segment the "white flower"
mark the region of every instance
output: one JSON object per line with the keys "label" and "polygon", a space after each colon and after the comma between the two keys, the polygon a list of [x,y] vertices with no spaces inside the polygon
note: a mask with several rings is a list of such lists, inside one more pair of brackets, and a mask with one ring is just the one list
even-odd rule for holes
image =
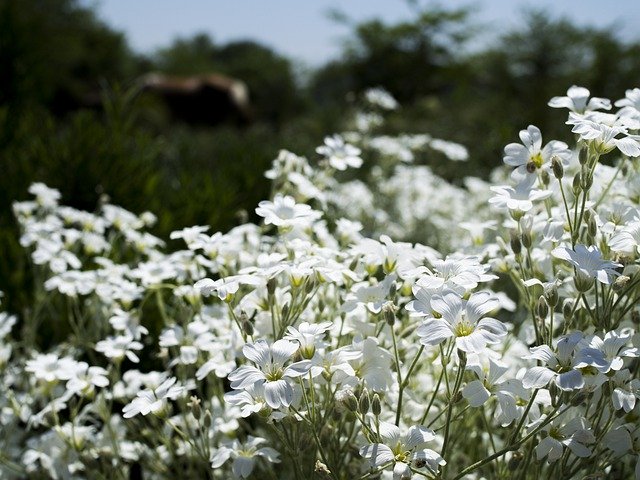
{"label": "white flower", "polygon": [[578,243],[573,250],[566,247],[558,247],[551,252],[553,256],[566,261],[573,265],[582,276],[591,279],[595,278],[600,282],[604,284],[610,284],[612,277],[619,275],[614,269],[621,268],[620,264],[602,259],[602,255],[597,246],[586,246]]}
{"label": "white flower", "polygon": [[567,108],[572,111],[578,113],[583,113],[587,111],[599,110],[602,109],[607,110],[611,109],[611,101],[605,98],[594,97],[589,100],[590,92],[588,89],[574,85],[568,89],[567,96],[559,97],[553,97],[548,103],[549,106],[555,108]]}
{"label": "white flower", "polygon": [[468,301],[463,299],[456,293],[452,291],[448,291],[441,295],[435,296],[431,301],[432,310],[439,314],[441,318],[428,318],[417,330],[421,344],[429,346],[438,345],[448,339],[454,337],[458,349],[468,353],[474,352],[479,353],[483,351],[487,344],[497,344],[507,333],[506,327],[501,321],[483,316],[498,308],[500,302],[488,292],[480,292],[472,294]]}
{"label": "white flower", "polygon": [[[571,131],[578,134],[584,140],[590,141],[601,154],[607,153],[617,148],[624,154],[630,157],[636,157],[640,156],[640,146],[636,136],[629,135],[626,127],[620,126],[610,126],[587,119],[574,117],[571,117],[571,121],[575,124]],[[615,138],[620,134],[623,138]]]}
{"label": "white flower", "polygon": [[547,345],[541,345],[530,349],[531,354],[524,358],[539,360],[548,366],[534,366],[527,370],[522,380],[524,388],[541,388],[546,386],[552,379],[561,390],[569,391],[583,388],[585,383],[581,371],[577,368],[578,361],[575,354],[579,344],[583,339],[582,332],[575,332],[559,338],[556,348],[557,352],[552,351]]}
{"label": "white flower", "polygon": [[95,366],[90,366],[85,362],[78,362],[75,369],[74,374],[68,381],[66,385],[67,390],[77,394],[90,396],[94,391],[96,386],[102,388],[109,385],[108,372],[103,368]]}
{"label": "white flower", "polygon": [[508,165],[516,168],[513,173],[521,177],[525,177],[529,175],[535,175],[539,169],[551,167],[551,160],[554,155],[562,159],[568,159],[572,153],[564,142],[554,141],[550,142],[542,148],[542,138],[540,130],[533,125],[529,125],[526,130],[521,130],[519,135],[523,144],[512,143],[507,145],[504,150],[505,155],[503,159],[504,163]]}
{"label": "white flower", "polygon": [[531,188],[530,182],[525,181],[518,184],[515,188],[508,186],[493,186],[489,188],[497,194],[489,199],[489,203],[501,209],[518,210],[523,212],[527,212],[533,208],[533,202],[547,198],[551,195],[552,191],[535,189]]}
{"label": "white flower", "polygon": [[209,296],[214,292],[216,292],[219,299],[228,302],[239,289],[240,284],[257,285],[261,284],[263,281],[254,275],[244,274],[239,275],[230,276],[216,280],[215,281],[209,278],[202,279],[195,283],[193,287],[197,290],[204,296]]}
{"label": "white flower", "polygon": [[255,211],[260,216],[264,218],[265,225],[271,224],[284,229],[296,227],[305,227],[309,226],[317,219],[321,216],[321,213],[314,210],[308,205],[304,204],[298,204],[293,197],[276,194],[273,202],[269,201],[261,201]]}
{"label": "white flower", "polygon": [[328,159],[330,165],[337,170],[345,170],[349,167],[358,168],[362,165],[363,161],[360,157],[361,150],[349,144],[344,142],[343,138],[339,135],[334,135],[331,137],[325,137],[324,142],[325,144],[316,148],[316,152],[324,156]]}
{"label": "white flower", "polygon": [[611,237],[608,243],[613,251],[618,252],[632,253],[636,252],[640,253],[640,221],[636,220],[625,225],[622,230],[619,231]]}
{"label": "white flower", "polygon": [[232,389],[244,389],[257,383],[264,383],[264,393],[267,404],[272,408],[289,407],[293,399],[294,391],[289,379],[301,376],[307,373],[311,365],[310,360],[305,360],[284,366],[299,348],[298,344],[282,339],[270,345],[264,340],[260,340],[252,344],[248,343],[242,348],[245,357],[258,366],[243,365],[232,372],[228,376]]}
{"label": "white flower", "polygon": [[39,380],[51,383],[60,380],[68,380],[73,377],[77,366],[77,362],[71,358],[67,357],[60,357],[53,353],[48,354],[37,354],[35,358],[26,362],[25,371],[32,373]]}
{"label": "white flower", "polygon": [[166,404],[167,399],[175,400],[184,391],[184,387],[175,385],[177,378],[171,377],[163,382],[160,386],[155,389],[148,389],[138,392],[137,397],[123,408],[123,418],[130,418],[140,413],[144,416],[150,413],[156,414],[161,411]]}
{"label": "white flower", "polygon": [[395,283],[395,275],[389,275],[381,282],[374,285],[364,284],[354,287],[354,291],[347,296],[341,310],[347,312],[352,311],[358,305],[364,305],[372,313],[376,314],[380,313],[382,307],[389,299],[389,294],[391,286]]}
{"label": "white flower", "polygon": [[584,458],[590,456],[592,451],[585,445],[596,441],[596,440],[586,420],[580,417],[575,417],[562,426],[562,419],[555,419],[542,429],[549,434],[540,441],[535,448],[536,456],[538,460],[547,457],[548,462],[551,463],[561,458],[564,451],[564,447],[568,447],[574,455]]}
{"label": "white flower", "polygon": [[386,110],[394,110],[398,108],[398,104],[394,97],[386,90],[381,87],[374,87],[376,88],[371,88],[365,91],[365,100],[372,105],[381,107]]}
{"label": "white flower", "polygon": [[117,362],[121,361],[125,356],[132,362],[137,363],[140,361],[138,356],[132,350],[140,350],[144,347],[140,342],[136,341],[130,335],[126,334],[115,337],[111,336],[106,339],[101,341],[96,344],[95,350],[102,353],[107,357]]}
{"label": "white flower", "polygon": [[436,474],[441,466],[446,465],[446,461],[435,451],[425,448],[426,443],[436,438],[434,432],[423,426],[411,426],[403,437],[400,428],[393,424],[385,422],[380,422],[380,436],[383,443],[376,443],[363,446],[359,452],[361,456],[370,460],[372,468],[380,467],[386,464],[393,463],[393,480],[406,480],[412,477],[411,467],[418,468],[423,465],[432,474]]}
{"label": "white flower", "polygon": [[217,449],[213,449],[210,460],[212,468],[217,468],[221,466],[229,459],[233,459],[232,471],[235,478],[247,478],[253,471],[257,458],[260,457],[272,463],[280,463],[279,452],[269,447],[259,447],[268,441],[266,439],[249,435],[247,441],[243,443],[236,440],[221,446]]}

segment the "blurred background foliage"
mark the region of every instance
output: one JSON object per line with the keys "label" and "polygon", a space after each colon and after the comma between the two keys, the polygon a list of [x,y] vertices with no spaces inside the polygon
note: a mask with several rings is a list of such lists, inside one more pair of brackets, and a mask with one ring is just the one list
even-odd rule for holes
{"label": "blurred background foliage", "polygon": [[[108,195],[111,201],[135,212],[150,210],[160,217],[154,233],[166,237],[171,230],[194,224],[210,224],[214,230],[225,230],[246,219],[252,219],[254,206],[269,195],[269,185],[262,175],[282,147],[314,159],[314,149],[324,136],[342,129],[359,93],[370,87],[383,86],[401,102],[403,111],[390,117],[386,133],[423,132],[467,145],[472,159],[467,163],[451,165],[434,156],[434,170],[453,182],[465,175],[485,176],[500,163],[503,145],[516,140],[518,131],[531,123],[540,127],[545,139],[568,139],[568,129],[562,127],[566,113],[545,106],[553,95],[563,95],[572,83],[585,86],[598,96],[621,98],[626,88],[640,85],[640,43],[625,42],[612,30],[589,29],[535,10],[523,12],[521,28],[504,32],[492,43],[477,43],[482,29],[473,23],[472,10],[421,7],[414,1],[415,19],[391,25],[379,19],[359,24],[334,11],[334,18],[349,25],[352,33],[340,57],[302,77],[296,65],[268,47],[249,40],[219,44],[203,33],[180,39],[146,57],[131,50],[122,34],[100,20],[92,9],[75,0],[0,0],[0,252],[0,290],[7,292],[8,308],[18,312],[28,304],[29,279],[27,258],[17,243],[18,233],[11,211],[11,202],[28,197],[27,186],[36,180],[61,190],[65,204],[93,211],[101,195]],[[160,101],[141,94],[139,79],[152,71],[177,76],[217,73],[245,82],[250,100],[250,122],[195,126],[169,116]]]}

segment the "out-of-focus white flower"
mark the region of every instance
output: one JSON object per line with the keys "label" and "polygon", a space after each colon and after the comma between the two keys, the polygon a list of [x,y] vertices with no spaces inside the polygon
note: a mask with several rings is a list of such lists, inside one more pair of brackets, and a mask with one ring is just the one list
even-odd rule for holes
{"label": "out-of-focus white flower", "polygon": [[360,158],[361,150],[354,146],[344,142],[344,138],[337,134],[330,137],[325,137],[323,145],[316,148],[316,152],[326,158],[331,166],[337,170],[343,171],[350,167],[353,168],[359,168],[364,161]]}
{"label": "out-of-focus white flower", "polygon": [[533,208],[533,202],[548,198],[552,192],[548,190],[541,190],[532,188],[529,182],[524,181],[518,184],[515,188],[508,186],[494,186],[490,188],[496,195],[489,199],[489,203],[499,208],[504,209],[526,212]]}
{"label": "out-of-focus white flower", "polygon": [[380,107],[386,110],[394,110],[398,108],[398,103],[392,95],[388,91],[381,87],[374,87],[376,88],[371,88],[365,91],[365,100],[372,105]]}
{"label": "out-of-focus white flower", "polygon": [[237,440],[222,445],[218,448],[212,451],[210,460],[212,468],[218,468],[231,458],[233,460],[232,471],[235,478],[247,478],[252,473],[258,458],[261,458],[272,463],[280,463],[279,452],[269,447],[260,447],[268,441],[263,438],[249,435],[246,442],[241,443]]}
{"label": "out-of-focus white flower", "polygon": [[163,382],[161,385],[154,389],[147,389],[137,393],[137,397],[123,408],[123,418],[131,418],[139,414],[145,416],[150,413],[156,414],[161,411],[166,404],[168,399],[174,400],[183,393],[184,387],[175,384],[177,380],[174,376]]}
{"label": "out-of-focus white flower", "polygon": [[260,216],[264,218],[265,224],[271,224],[284,229],[296,227],[304,228],[310,225],[321,216],[321,213],[314,210],[308,205],[304,204],[298,204],[293,197],[276,194],[273,202],[269,201],[261,201],[255,211]]}

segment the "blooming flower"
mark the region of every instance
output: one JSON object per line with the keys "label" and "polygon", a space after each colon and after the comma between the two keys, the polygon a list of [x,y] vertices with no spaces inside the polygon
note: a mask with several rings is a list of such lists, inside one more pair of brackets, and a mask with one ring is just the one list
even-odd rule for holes
{"label": "blooming flower", "polygon": [[237,440],[222,445],[218,448],[212,451],[210,459],[212,468],[217,468],[221,466],[230,459],[233,459],[232,471],[235,478],[247,478],[252,472],[255,466],[256,460],[260,457],[272,463],[280,463],[279,452],[269,447],[259,447],[268,441],[266,439],[249,435],[246,442],[241,443]]}
{"label": "blooming flower", "polygon": [[575,417],[562,426],[562,419],[555,419],[542,429],[549,434],[543,438],[535,448],[536,456],[538,460],[547,457],[548,462],[551,463],[561,458],[564,451],[564,447],[568,447],[575,456],[582,457],[589,457],[592,452],[585,444],[594,443],[596,439],[591,430],[585,418]]}
{"label": "blooming flower", "polygon": [[530,349],[530,354],[527,358],[543,361],[548,366],[534,366],[527,370],[522,380],[524,388],[541,388],[546,386],[552,379],[561,390],[568,391],[583,388],[585,383],[581,372],[578,368],[578,361],[575,354],[579,344],[583,339],[582,332],[575,332],[569,335],[565,335],[558,340],[555,353],[548,345],[541,345]]}
{"label": "blooming flower", "polygon": [[521,177],[536,174],[537,170],[551,167],[551,159],[554,155],[559,157],[564,160],[572,154],[564,142],[552,141],[547,144],[542,149],[542,138],[540,130],[533,125],[529,125],[526,130],[521,130],[520,133],[522,144],[512,143],[507,145],[504,150],[505,155],[503,159],[504,163],[515,168],[514,173]]}
{"label": "blooming flower", "polygon": [[568,89],[566,96],[558,97],[560,96],[553,97],[548,103],[549,106],[553,108],[567,108],[572,111],[578,113],[583,113],[587,111],[600,110],[607,110],[611,109],[611,101],[605,98],[594,97],[589,100],[590,92],[588,89],[574,85]]}
{"label": "blooming flower", "polygon": [[567,247],[558,247],[551,252],[553,256],[566,261],[573,265],[584,279],[595,279],[604,284],[611,284],[611,278],[619,274],[615,270],[623,265],[602,259],[602,255],[597,246],[586,246],[578,243],[573,250]]}
{"label": "blooming flower", "polygon": [[489,344],[498,343],[507,333],[506,327],[501,321],[483,316],[499,307],[499,300],[492,297],[489,292],[480,292],[472,294],[468,300],[464,300],[456,292],[448,291],[439,296],[435,296],[431,301],[432,310],[439,314],[440,318],[429,318],[416,330],[423,345],[432,346],[437,345],[450,338],[454,337],[458,349],[468,353],[474,352],[479,353]]}
{"label": "blooming flower", "polygon": [[411,467],[418,468],[427,468],[431,474],[436,474],[440,466],[446,465],[446,461],[436,452],[424,447],[427,443],[435,438],[434,432],[423,426],[411,426],[403,437],[400,428],[393,424],[385,422],[380,422],[380,436],[383,443],[376,443],[363,446],[359,452],[361,456],[370,460],[372,469],[386,464],[393,463],[393,480],[406,480],[412,477]]}
{"label": "blooming flower", "polygon": [[316,148],[316,152],[324,156],[328,159],[330,165],[337,170],[345,170],[349,167],[358,168],[362,165],[363,161],[360,157],[361,150],[349,144],[344,142],[343,138],[339,135],[335,135],[331,137],[325,137],[324,142],[325,144]]}
{"label": "blooming flower", "polygon": [[167,399],[175,400],[184,391],[184,387],[175,384],[177,380],[174,376],[163,382],[161,385],[154,389],[148,389],[138,392],[137,397],[123,408],[123,418],[130,418],[135,416],[140,413],[144,416],[150,413],[158,413],[165,407]]}
{"label": "blooming flower", "polygon": [[231,382],[231,387],[235,389],[243,389],[256,383],[263,383],[265,399],[268,405],[272,408],[289,407],[293,399],[293,388],[288,379],[298,377],[307,373],[311,365],[310,360],[305,360],[291,364],[286,367],[284,365],[299,348],[299,344],[282,339],[270,345],[264,340],[259,340],[253,344],[249,343],[242,348],[245,357],[258,366],[244,365],[231,372],[228,377]]}
{"label": "blooming flower", "polygon": [[526,212],[533,208],[533,202],[547,198],[551,195],[551,191],[545,190],[533,189],[527,181],[519,183],[515,188],[508,186],[494,186],[489,188],[497,194],[489,199],[489,203],[501,209],[516,210]]}
{"label": "blooming flower", "polygon": [[290,196],[284,196],[277,193],[273,201],[261,201],[255,211],[260,216],[264,218],[267,225],[272,224],[280,228],[287,229],[295,227],[306,227],[321,216],[320,213],[312,209],[309,205],[296,203],[294,198]]}

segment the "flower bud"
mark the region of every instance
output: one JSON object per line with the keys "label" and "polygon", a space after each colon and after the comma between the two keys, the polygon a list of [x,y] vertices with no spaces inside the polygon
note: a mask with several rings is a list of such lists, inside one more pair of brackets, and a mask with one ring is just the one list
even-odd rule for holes
{"label": "flower bud", "polygon": [[588,234],[593,237],[595,237],[597,233],[597,226],[596,221],[593,215],[589,218],[589,219],[587,223],[588,227]]}
{"label": "flower bud", "polygon": [[567,323],[571,321],[574,304],[573,300],[568,298],[564,300],[563,305],[563,313],[564,321]]}
{"label": "flower bud", "polygon": [[563,177],[564,173],[564,169],[559,157],[554,155],[552,158],[552,168],[554,175],[556,179],[561,180]]}
{"label": "flower bud", "polygon": [[205,429],[209,429],[211,427],[212,423],[212,417],[211,412],[207,409],[204,416],[203,423]]}
{"label": "flower bud", "polygon": [[358,408],[359,412],[363,415],[365,415],[368,413],[370,405],[370,401],[369,394],[366,388],[364,388],[360,396]]}
{"label": "flower bud", "polygon": [[277,280],[274,278],[270,278],[267,282],[267,292],[269,296],[274,296],[277,285]]}
{"label": "flower bud", "polygon": [[372,412],[375,416],[379,416],[381,413],[381,401],[378,393],[375,393],[372,400],[371,407]]}
{"label": "flower bud", "polygon": [[386,323],[390,326],[393,326],[395,322],[396,318],[395,313],[395,307],[392,302],[387,302],[383,305],[382,310]]}
{"label": "flower bud", "polygon": [[530,231],[526,231],[522,233],[521,238],[522,244],[526,249],[530,249],[532,244],[532,239]]}
{"label": "flower bud", "polygon": [[358,409],[358,401],[355,395],[351,390],[347,390],[344,396],[343,401],[344,404],[347,409],[352,412],[356,412]]}
{"label": "flower bud", "polygon": [[550,176],[547,170],[541,170],[540,173],[540,177],[541,181],[544,186],[548,186],[550,182]]}
{"label": "flower bud", "polygon": [[541,295],[538,300],[536,306],[536,314],[539,319],[542,320],[546,319],[547,316],[549,312],[549,306],[544,296],[542,295]]}
{"label": "flower bud", "polygon": [[581,176],[579,172],[574,176],[572,186],[574,194],[575,195],[577,195],[581,190]]}
{"label": "flower bud", "polygon": [[201,402],[199,398],[195,396],[191,396],[190,399],[189,405],[191,408],[191,412],[195,419],[198,420],[200,419],[202,410],[201,409],[200,404]]}
{"label": "flower bud", "polygon": [[514,231],[512,230],[510,233],[510,244],[511,248],[514,253],[514,254],[518,255],[520,254],[522,250],[522,246],[519,235]]}
{"label": "flower bud", "polygon": [[584,165],[587,163],[589,155],[588,150],[587,148],[582,148],[579,152],[578,158],[580,165]]}
{"label": "flower bud", "polygon": [[557,305],[559,301],[559,297],[557,285],[555,283],[551,283],[545,287],[544,291],[544,295],[547,302],[549,306],[553,308]]}
{"label": "flower bud", "polygon": [[586,191],[590,189],[593,183],[593,175],[589,172],[585,172],[581,177],[581,188]]}

